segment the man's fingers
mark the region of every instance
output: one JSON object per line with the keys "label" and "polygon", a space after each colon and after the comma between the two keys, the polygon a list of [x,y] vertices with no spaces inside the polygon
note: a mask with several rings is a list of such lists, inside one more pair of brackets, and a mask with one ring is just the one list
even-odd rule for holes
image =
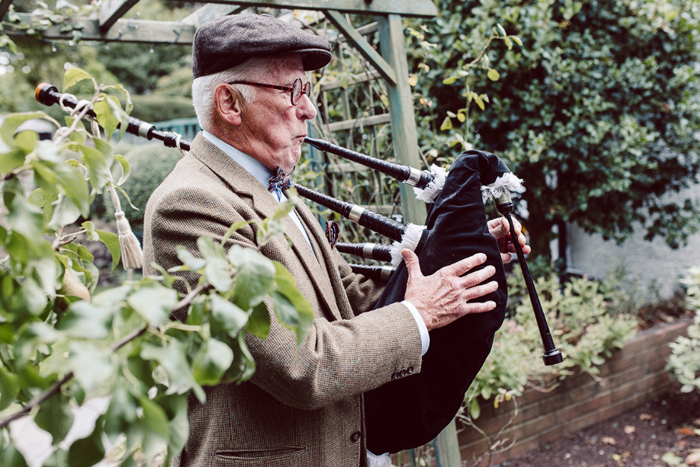
{"label": "man's fingers", "polygon": [[477,285],[483,282],[491,277],[495,274],[496,270],[494,266],[489,265],[478,271],[473,272],[462,277],[462,281],[461,286],[466,289]]}
{"label": "man's fingers", "polygon": [[482,313],[486,312],[491,311],[496,308],[496,303],[493,301],[488,301],[486,302],[479,302],[467,303],[464,307],[464,315],[469,314],[478,313]]}
{"label": "man's fingers", "polygon": [[494,292],[498,289],[498,283],[495,281],[491,281],[491,282],[484,284],[472,287],[466,290],[467,301],[475,299]]}
{"label": "man's fingers", "polygon": [[444,267],[443,270],[446,274],[461,276],[477,266],[484,263],[487,258],[485,254],[481,253],[476,254],[471,256],[463,259],[451,265]]}
{"label": "man's fingers", "polygon": [[512,260],[512,256],[509,251],[508,253],[501,253],[502,260],[503,264],[507,264],[511,262]]}

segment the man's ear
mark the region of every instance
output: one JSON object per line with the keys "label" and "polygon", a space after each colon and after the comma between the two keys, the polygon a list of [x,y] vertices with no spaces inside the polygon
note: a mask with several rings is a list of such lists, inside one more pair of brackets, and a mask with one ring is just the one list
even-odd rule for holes
{"label": "man's ear", "polygon": [[240,125],[242,120],[241,112],[242,108],[242,97],[238,90],[227,84],[220,84],[215,88],[214,95],[214,104],[217,113],[221,119],[230,124],[235,125]]}

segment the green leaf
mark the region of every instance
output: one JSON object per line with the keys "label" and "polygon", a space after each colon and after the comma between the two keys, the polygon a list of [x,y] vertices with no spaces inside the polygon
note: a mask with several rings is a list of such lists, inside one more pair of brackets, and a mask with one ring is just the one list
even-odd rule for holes
{"label": "green leaf", "polygon": [[195,380],[201,385],[214,385],[218,384],[225,372],[229,369],[234,357],[233,352],[229,346],[222,342],[211,337],[203,343],[195,357],[192,366],[192,370]]}
{"label": "green leaf", "polygon": [[181,452],[185,445],[189,435],[188,406],[187,395],[164,396],[160,402],[170,420],[169,424],[170,430],[170,442],[168,448],[168,454],[173,457]]}
{"label": "green leaf", "polygon": [[28,112],[26,113],[19,113],[11,114],[5,117],[0,128],[0,136],[8,146],[12,146],[14,141],[14,133],[19,126],[26,121],[32,119],[46,117],[45,112]]}
{"label": "green leaf", "polygon": [[37,180],[42,188],[54,191],[57,182],[60,186],[63,193],[72,199],[84,217],[88,216],[90,204],[90,200],[87,183],[82,174],[75,168],[65,163],[60,162],[58,163],[44,160],[38,161],[36,160],[31,163],[33,168],[42,180]]}
{"label": "green leaf", "polygon": [[161,452],[167,447],[170,431],[168,420],[164,410],[158,404],[141,395],[138,399],[143,411],[143,413],[140,424],[144,427],[144,436],[142,446],[146,459],[151,458]]}
{"label": "green leaf", "polygon": [[112,270],[114,270],[118,264],[120,260],[121,253],[121,249],[118,238],[118,235],[111,232],[104,231],[95,229],[95,231],[99,237],[100,241],[102,241],[108,248],[112,257],[113,264],[112,265]]}
{"label": "green leaf", "polygon": [[[288,326],[294,330],[297,336],[297,345],[301,345],[312,328],[314,319],[314,314],[312,309],[308,302],[297,289],[295,280],[291,273],[280,263],[275,261],[276,275],[275,280],[277,287],[277,291],[273,292],[273,299],[275,302],[275,313],[285,326],[285,320],[289,320]],[[278,303],[281,308],[278,314]],[[291,304],[291,309],[287,306]]]}
{"label": "green leaf", "polygon": [[244,248],[238,245],[234,245],[229,249],[228,256],[229,260],[236,268],[236,285],[233,299],[244,311],[258,305],[269,292],[273,283],[276,272],[273,262],[255,250],[248,248]]}
{"label": "green leaf", "polygon": [[127,300],[128,304],[153,327],[157,327],[165,322],[169,319],[172,309],[178,301],[177,293],[174,289],[169,289],[158,284],[153,283],[141,288],[130,296]]}
{"label": "green leaf", "polygon": [[96,102],[93,107],[96,114],[99,125],[104,129],[105,135],[105,139],[109,140],[111,138],[119,124],[119,120],[112,113],[111,107],[108,103],[108,97],[104,93],[100,94],[101,99]]}
{"label": "green leaf", "polygon": [[204,402],[206,397],[204,391],[194,378],[187,360],[186,352],[187,350],[181,342],[173,339],[167,345],[167,347],[158,347],[148,343],[144,343],[140,353],[140,357],[146,360],[154,360],[158,362],[165,371],[168,377],[169,386],[165,394],[184,394],[192,390],[200,402]]}
{"label": "green leaf", "polygon": [[72,199],[62,194],[59,194],[56,200],[52,203],[51,218],[47,226],[49,229],[57,230],[61,227],[69,225],[77,221],[81,214],[79,207],[74,203]]}
{"label": "green leaf", "polygon": [[83,145],[77,145],[82,153],[85,163],[88,168],[89,177],[92,185],[95,189],[100,190],[104,187],[108,180],[109,174],[107,163],[103,154],[99,150]]}
{"label": "green leaf", "polygon": [[470,405],[470,412],[471,418],[475,420],[479,418],[480,414],[480,407],[479,402],[477,398],[473,398]]}
{"label": "green leaf", "polygon": [[78,83],[84,80],[91,80],[94,84],[95,88],[97,88],[97,84],[90,74],[79,68],[74,67],[67,70],[64,74],[63,84],[63,88],[64,92],[66,92]]}
{"label": "green leaf", "polygon": [[450,130],[453,128],[451,120],[449,117],[445,117],[440,127],[440,130],[444,131],[446,130]]}
{"label": "green leaf", "polygon": [[185,247],[181,246],[177,246],[176,250],[178,258],[182,263],[193,271],[198,271],[206,266],[207,262],[206,260],[202,258],[196,257],[189,252]]}
{"label": "green leaf", "polygon": [[69,398],[58,393],[50,397],[41,404],[40,408],[35,417],[35,421],[38,426],[49,433],[53,439],[52,443],[56,445],[63,440],[73,424],[74,417],[70,409]]}
{"label": "green leaf", "polygon": [[115,183],[120,186],[129,178],[130,172],[130,164],[124,156],[120,155],[115,155],[114,158],[121,166],[122,172],[120,179]]}
{"label": "green leaf", "polygon": [[262,339],[267,338],[270,330],[270,316],[266,304],[263,301],[253,308],[252,312],[249,318],[246,330],[252,334]]}
{"label": "green leaf", "polygon": [[36,131],[28,130],[24,130],[15,135],[15,143],[26,155],[32,152],[36,146],[36,145],[39,140],[39,136]]}
{"label": "green leaf", "polygon": [[74,441],[70,448],[68,455],[68,464],[72,467],[91,467],[101,461],[105,456],[105,449],[102,442],[102,430],[97,426],[101,420],[98,420],[95,428],[91,434],[84,438]]}
{"label": "green leaf", "polygon": [[510,38],[520,46],[524,45],[523,44],[522,40],[517,36],[513,35],[510,36]]}
{"label": "green leaf", "polygon": [[246,324],[249,318],[247,313],[233,303],[223,298],[217,294],[211,294],[212,312],[212,318],[220,327],[224,329],[229,336],[235,337]]}
{"label": "green leaf", "polygon": [[39,209],[22,196],[15,196],[10,203],[7,203],[7,195],[5,198],[5,204],[9,212],[7,216],[7,223],[12,231],[20,234],[29,240],[40,238],[43,234],[43,218]]}
{"label": "green leaf", "polygon": [[113,443],[122,433],[126,432],[129,426],[134,424],[137,419],[137,405],[136,400],[125,387],[123,383],[117,382],[113,387],[110,393],[111,398],[109,406],[105,415],[105,419],[104,432]]}
{"label": "green leaf", "polygon": [[27,467],[27,464],[23,456],[14,446],[15,445],[10,444],[9,446],[3,446],[0,450],[0,464],[4,467]]}
{"label": "green leaf", "polygon": [[492,68],[490,68],[487,74],[489,79],[493,81],[498,81],[500,77],[500,75],[498,71]]}
{"label": "green leaf", "polygon": [[460,78],[459,75],[454,75],[452,76],[447,78],[443,80],[443,84],[448,85],[450,85],[454,83]]}
{"label": "green leaf", "polygon": [[20,388],[19,378],[3,366],[0,366],[0,412],[6,408],[12,403],[14,402],[19,392]]}
{"label": "green leaf", "polygon": [[512,43],[509,37],[507,37],[507,36],[503,38],[504,41],[509,50],[513,49],[512,48]]}
{"label": "green leaf", "polygon": [[0,155],[0,174],[8,174],[14,169],[23,165],[25,161],[25,155],[23,151],[19,148],[15,148],[8,152]]}
{"label": "green leaf", "polygon": [[[117,140],[121,139],[127,128],[129,123],[129,118],[126,112],[122,108],[119,100],[112,96],[107,96],[107,102],[113,115],[119,122],[119,132]],[[113,135],[110,133],[107,139]]]}
{"label": "green leaf", "polygon": [[482,111],[485,110],[485,104],[481,97],[481,96],[475,94],[474,96],[474,100]]}
{"label": "green leaf", "polygon": [[48,299],[42,289],[33,278],[27,277],[22,283],[20,291],[26,310],[34,316],[39,316],[44,310],[48,303]]}
{"label": "green leaf", "polygon": [[73,341],[70,346],[70,350],[67,364],[73,372],[76,379],[85,392],[89,394],[111,378],[114,372],[114,367],[113,354],[109,347],[97,343]]}
{"label": "green leaf", "polygon": [[95,306],[88,302],[80,300],[71,304],[64,316],[60,318],[57,328],[65,332],[68,337],[98,339],[106,338],[110,333],[112,318],[112,313],[108,310]]}
{"label": "green leaf", "polygon": [[503,37],[507,36],[506,32],[502,25],[499,23],[497,23],[497,26],[498,30]]}

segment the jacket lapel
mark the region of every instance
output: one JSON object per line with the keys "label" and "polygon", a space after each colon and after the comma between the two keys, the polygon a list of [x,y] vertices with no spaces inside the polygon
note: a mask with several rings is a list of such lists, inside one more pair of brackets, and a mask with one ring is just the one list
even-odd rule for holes
{"label": "jacket lapel", "polygon": [[[221,151],[199,133],[191,145],[194,150],[190,152],[215,173],[235,192],[240,196],[250,199],[253,208],[261,219],[272,217],[279,203],[276,198],[259,181],[227,155]],[[325,309],[330,313],[329,319],[334,320],[343,319],[336,304],[335,296],[328,274],[334,272],[333,262],[327,261],[325,253],[322,257],[320,252],[314,252],[304,236],[289,215],[281,220],[285,233],[291,242],[293,250],[299,260],[303,265],[319,296],[325,305]],[[308,221],[302,217],[309,236],[315,235]],[[325,261],[326,268],[322,267],[319,261]],[[319,231],[318,222],[313,222]],[[324,249],[319,244],[319,249]],[[318,260],[316,254],[320,255]],[[302,210],[297,209],[297,213]]]}

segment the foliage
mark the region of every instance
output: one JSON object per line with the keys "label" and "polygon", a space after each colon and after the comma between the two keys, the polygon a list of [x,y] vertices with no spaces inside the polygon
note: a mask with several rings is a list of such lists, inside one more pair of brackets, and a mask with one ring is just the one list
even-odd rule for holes
{"label": "foliage", "polygon": [[[569,0],[540,0],[535,2],[482,0],[459,2],[436,0],[440,16],[430,20],[414,20],[408,24],[425,37],[409,50],[409,70],[417,76],[415,91],[420,145],[424,152],[443,150],[455,141],[457,130],[439,131],[446,114],[458,115],[468,97],[463,81],[444,83],[477,57],[499,23],[509,35],[519,36],[524,46],[508,47],[505,41],[492,44],[487,53],[489,68],[498,70],[498,78],[487,69],[472,69],[468,77],[472,92],[488,95],[490,101],[472,118],[472,137],[467,139],[477,148],[500,154],[527,185],[520,204],[530,214],[525,223],[532,236],[535,253],[549,255],[548,245],[553,236],[552,226],[561,222],[575,222],[589,232],[600,232],[604,237],[622,241],[631,234],[636,221],[642,225],[649,240],[660,234],[672,248],[682,244],[697,225],[698,213],[694,201],[662,199],[664,192],[677,192],[693,183],[698,174],[700,147],[700,74],[699,63],[700,3],[696,0],[635,1],[607,0],[580,2]],[[417,38],[409,33],[408,40],[415,44]]]}
{"label": "foliage", "polygon": [[[165,455],[165,463],[182,449],[188,436],[187,399],[191,391],[201,402],[205,397],[202,386],[249,379],[256,368],[243,336],[248,332],[264,339],[269,331],[270,320],[263,298],[272,296],[276,315],[302,342],[313,321],[313,311],[295,287],[289,271],[255,251],[234,246],[228,251],[210,238],[199,238],[197,251],[178,250],[183,266],[93,294],[99,280],[92,256],[77,235],[107,244],[117,265],[121,251],[116,233],[97,230],[89,218],[94,194],[111,185],[121,191],[128,169],[120,176],[114,165],[128,168],[128,160],[113,152],[111,144],[85,129],[82,114],[67,118],[68,126],[60,129],[52,141],[38,141],[35,133],[24,131],[13,137],[14,130],[25,120],[44,115],[40,112],[9,115],[0,127],[0,173],[5,214],[0,219],[0,447],[2,465],[26,465],[21,453],[17,452],[7,425],[16,418],[29,416],[53,437],[54,450],[48,462],[54,465],[91,465],[105,457],[104,437],[112,442],[123,436],[127,445],[120,463],[134,466],[134,459]],[[107,86],[98,85],[85,71],[71,67],[64,77],[65,90],[79,83],[93,83],[94,91],[91,100],[105,134],[112,135],[117,124],[128,118],[117,99],[106,94]],[[91,433],[67,447],[59,446],[74,421],[71,409],[99,395],[110,399],[106,411],[101,413]],[[293,207],[294,197],[262,224],[260,245],[282,229],[278,221]],[[196,271],[202,278],[193,290],[176,275],[182,271]],[[19,180],[29,175],[38,187],[27,193]],[[169,319],[175,310],[188,312],[185,323]],[[236,281],[243,281],[247,286],[235,288]],[[229,235],[242,226],[232,225]],[[110,90],[124,92],[119,84]],[[174,286],[189,293],[177,294]]]}
{"label": "foliage", "polygon": [[516,268],[516,274],[508,278],[510,317],[497,333],[491,353],[471,387],[466,401],[472,419],[478,418],[480,411],[478,395],[483,400],[489,400],[493,397],[495,406],[512,397],[521,395],[526,385],[548,375],[556,375],[560,380],[581,370],[596,378],[599,371],[598,366],[604,363],[604,357],[610,357],[614,349],[623,347],[623,342],[634,335],[637,324],[637,318],[629,312],[631,299],[628,293],[620,287],[620,278],[611,276],[600,282],[581,278],[573,278],[562,286],[554,273],[539,277],[534,283],[555,344],[564,356],[564,363],[550,367],[544,367],[538,356],[542,354],[542,345],[536,321],[520,269]]}
{"label": "foliage", "polygon": [[688,326],[688,337],[680,336],[670,345],[672,352],[667,363],[667,367],[675,378],[682,384],[681,392],[689,392],[700,389],[700,267],[690,268],[689,275],[680,281],[686,286],[687,302],[690,308],[695,310],[694,322]]}

